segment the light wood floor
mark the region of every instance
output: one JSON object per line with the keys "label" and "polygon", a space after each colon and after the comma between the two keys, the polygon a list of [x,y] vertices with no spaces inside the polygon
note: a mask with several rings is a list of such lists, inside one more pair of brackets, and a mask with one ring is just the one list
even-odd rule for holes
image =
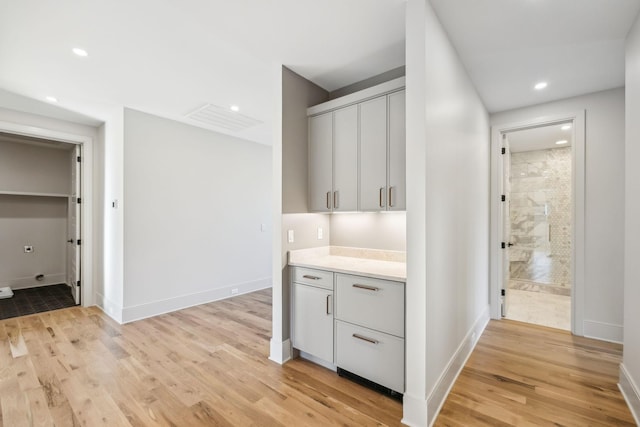
{"label": "light wood floor", "polygon": [[[400,425],[402,404],[341,378],[334,373],[298,358],[282,367],[267,359],[271,329],[271,291],[261,291],[120,326],[97,309],[78,307],[0,321],[0,427],[29,426],[100,426],[254,426]],[[566,333],[509,321],[491,322],[436,420],[438,426],[605,425],[634,425],[616,386],[620,346],[570,336]]]}
{"label": "light wood floor", "polygon": [[283,367],[267,359],[271,332],[271,291],[261,291],[120,326],[96,308],[73,308],[0,321],[0,426],[133,426],[251,426],[399,425],[402,409],[400,403],[339,377],[333,372],[300,359],[288,363]]}
{"label": "light wood floor", "polygon": [[617,386],[619,367],[622,357],[622,346],[596,340],[572,336],[569,332],[507,320],[490,322],[450,393],[436,421],[437,426],[636,426],[632,416]]}

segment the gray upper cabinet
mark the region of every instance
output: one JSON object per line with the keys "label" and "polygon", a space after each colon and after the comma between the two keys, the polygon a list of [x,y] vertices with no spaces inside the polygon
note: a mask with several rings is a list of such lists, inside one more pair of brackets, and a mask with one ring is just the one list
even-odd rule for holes
{"label": "gray upper cabinet", "polygon": [[405,195],[405,102],[404,77],[309,108],[309,186],[310,212],[406,210]]}
{"label": "gray upper cabinet", "polygon": [[381,96],[360,104],[360,171],[359,175],[360,189],[359,199],[361,211],[377,211],[386,209],[387,201],[387,96]]}
{"label": "gray upper cabinet", "polygon": [[406,137],[405,90],[388,95],[388,126],[389,130],[388,143],[388,171],[387,210],[406,210]]}
{"label": "gray upper cabinet", "polygon": [[358,176],[357,172],[358,158],[358,109],[357,105],[347,107],[334,111],[334,125],[333,188],[332,204],[334,212],[341,211],[356,211],[358,208],[357,204]]}
{"label": "gray upper cabinet", "polygon": [[330,212],[332,205],[331,195],[333,190],[332,188],[333,124],[333,113],[331,112],[309,118],[309,156],[308,160],[309,180],[309,195],[310,211],[319,212]]}
{"label": "gray upper cabinet", "polygon": [[405,177],[406,173],[405,162],[405,90],[369,100],[360,104],[360,171],[359,175],[360,191],[359,198],[361,211],[405,210]]}

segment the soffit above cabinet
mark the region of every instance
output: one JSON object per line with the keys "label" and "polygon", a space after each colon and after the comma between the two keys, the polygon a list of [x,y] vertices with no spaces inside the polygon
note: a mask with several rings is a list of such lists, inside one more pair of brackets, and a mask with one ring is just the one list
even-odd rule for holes
{"label": "soffit above cabinet", "polygon": [[405,77],[401,77],[389,81],[354,93],[307,108],[307,116],[313,116],[340,108],[341,108],[392,92],[403,89],[405,86]]}

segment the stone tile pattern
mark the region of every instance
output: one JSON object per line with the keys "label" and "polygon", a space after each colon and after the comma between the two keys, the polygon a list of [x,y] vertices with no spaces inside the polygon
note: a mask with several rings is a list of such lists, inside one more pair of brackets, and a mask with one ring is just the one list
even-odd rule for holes
{"label": "stone tile pattern", "polygon": [[523,322],[531,323],[558,329],[571,330],[571,298],[568,296],[539,292],[532,292],[524,290],[509,289],[507,292],[507,309],[506,318]]}
{"label": "stone tile pattern", "polygon": [[571,191],[571,147],[513,153],[511,154],[511,191],[510,196],[511,242],[515,244],[510,251],[510,273],[512,279],[530,281],[540,285],[545,284],[571,288],[571,218],[572,214]]}

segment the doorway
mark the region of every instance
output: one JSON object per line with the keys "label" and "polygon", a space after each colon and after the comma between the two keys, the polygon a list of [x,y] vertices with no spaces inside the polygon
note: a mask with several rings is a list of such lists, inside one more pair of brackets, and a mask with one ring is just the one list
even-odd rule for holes
{"label": "doorway", "polygon": [[81,268],[81,195],[82,169],[80,165],[82,145],[0,132],[1,171],[0,176],[0,227],[3,237],[0,247],[1,258],[0,287],[6,290],[5,298],[0,299],[0,319],[77,305],[81,303],[80,282]]}
{"label": "doorway", "polygon": [[[493,319],[509,318],[568,330],[577,335],[583,335],[584,281],[585,132],[585,113],[581,112],[536,118],[524,122],[492,126],[491,219],[491,270],[490,297],[491,315]],[[546,147],[538,141],[548,134]],[[555,144],[566,139],[567,143]]]}
{"label": "doorway", "polygon": [[572,222],[572,148],[573,144],[572,121],[502,133],[505,150],[503,174],[505,200],[503,204],[505,234],[506,282],[502,313],[504,318],[566,330],[571,330],[571,263],[572,243],[571,238]]}

